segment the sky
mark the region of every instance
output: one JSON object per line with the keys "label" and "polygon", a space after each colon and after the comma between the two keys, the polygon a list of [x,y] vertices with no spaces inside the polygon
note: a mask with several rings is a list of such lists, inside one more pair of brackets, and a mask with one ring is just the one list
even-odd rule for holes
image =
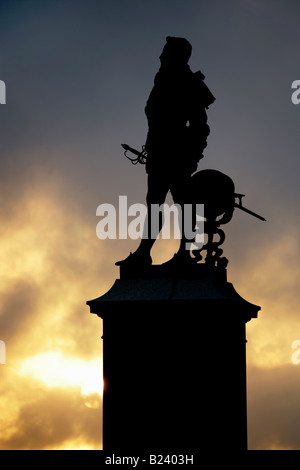
{"label": "sky", "polygon": [[[113,0],[0,0],[0,79],[6,83],[6,104],[0,105],[0,337],[6,348],[6,364],[0,364],[0,450],[34,450],[101,449],[102,327],[100,318],[90,313],[85,302],[106,293],[119,275],[115,262],[136,248],[137,240],[100,240],[96,234],[96,208],[103,203],[118,205],[119,195],[127,195],[129,204],[145,202],[147,180],[144,167],[131,165],[123,156],[122,142],[141,149],[146,140],[147,126],[144,108],[159,67],[159,57],[167,36],[186,37],[194,47],[189,65],[193,71],[201,70],[216,100],[207,112],[211,130],[204,158],[197,169],[212,168],[222,171],[234,180],[236,191],[245,194],[244,205],[268,219],[263,222],[237,210],[225,230],[224,255],[229,259],[228,279],[243,298],[261,307],[258,317],[247,324],[248,447],[252,450],[300,450],[300,361],[292,360],[294,342],[300,339],[300,314],[299,283],[300,276],[299,147],[300,106],[292,103],[292,81],[300,80],[298,47],[300,5],[297,0]],[[158,240],[153,249],[153,263],[161,263],[173,256],[176,240]],[[226,361],[226,348],[220,361]]]}

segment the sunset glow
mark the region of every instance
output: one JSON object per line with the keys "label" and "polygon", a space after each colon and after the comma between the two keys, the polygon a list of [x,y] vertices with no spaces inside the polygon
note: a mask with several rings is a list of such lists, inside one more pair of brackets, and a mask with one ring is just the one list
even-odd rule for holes
{"label": "sunset glow", "polygon": [[[292,101],[293,83],[300,81],[298,55],[300,2],[241,0],[149,2],[40,0],[36,2],[11,0],[1,3],[1,83],[5,83],[5,101],[0,102],[0,340],[5,359],[0,365],[0,450],[100,450],[102,445],[102,408],[103,386],[102,344],[103,326],[101,318],[91,313],[86,302],[105,294],[120,275],[115,263],[137,249],[138,239],[98,239],[97,234],[97,206],[108,204],[117,207],[121,195],[131,208],[146,201],[147,177],[144,165],[132,165],[123,155],[122,142],[141,150],[147,137],[147,124],[144,108],[160,64],[159,58],[166,36],[186,37],[193,46],[190,66],[193,71],[201,71],[217,101],[207,110],[210,133],[207,147],[197,169],[216,169],[233,178],[236,191],[245,195],[243,205],[268,219],[265,223],[237,209],[224,230],[226,236],[222,249],[228,261],[227,279],[245,300],[261,307],[257,318],[247,324],[248,449],[300,449],[300,363],[291,358],[300,339],[300,249],[299,130],[300,102]],[[166,261],[178,250],[178,240],[160,240],[155,245],[151,253],[154,265]],[[220,348],[220,361],[226,362],[226,342],[216,345],[213,338],[211,348]],[[166,203],[173,203],[169,194]]]}

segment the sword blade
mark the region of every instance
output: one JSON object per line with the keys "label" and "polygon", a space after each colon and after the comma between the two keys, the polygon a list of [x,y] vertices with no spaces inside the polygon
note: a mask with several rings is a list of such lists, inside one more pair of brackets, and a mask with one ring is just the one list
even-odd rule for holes
{"label": "sword blade", "polygon": [[265,221],[267,220],[263,217],[248,209],[236,203],[234,203],[234,207],[236,207],[245,212],[263,221]]}

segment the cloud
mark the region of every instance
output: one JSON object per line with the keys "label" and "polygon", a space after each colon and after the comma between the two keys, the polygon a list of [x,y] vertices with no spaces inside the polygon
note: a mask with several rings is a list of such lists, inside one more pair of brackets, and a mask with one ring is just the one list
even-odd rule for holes
{"label": "cloud", "polygon": [[[22,205],[13,210],[2,225],[2,243],[1,262],[2,268],[0,331],[7,348],[7,364],[2,366],[1,397],[0,407],[3,433],[0,442],[1,449],[100,448],[101,411],[95,405],[92,389],[82,396],[82,388],[92,363],[101,360],[101,319],[90,314],[85,302],[100,295],[108,290],[118,273],[113,264],[114,260],[126,256],[131,246],[137,242],[108,240],[101,242],[96,237],[96,216],[87,217],[80,206],[71,203],[57,183],[44,185],[38,180],[33,188],[23,190]],[[292,230],[288,231],[266,246],[256,247],[237,264],[236,257],[230,257],[229,276],[238,292],[249,301],[261,305],[262,309],[258,317],[247,325],[247,345],[249,404],[249,428],[252,446],[261,448],[273,446],[299,446],[287,419],[292,414],[292,406],[287,408],[286,419],[282,407],[286,397],[290,397],[298,414],[297,395],[288,388],[295,380],[296,369],[291,369],[291,345],[297,331],[299,304],[295,279],[300,277],[298,265],[293,259],[299,248]],[[154,262],[161,262],[173,255],[177,247],[177,241],[159,240],[154,249]],[[263,431],[259,431],[263,411],[267,420],[271,414],[274,427],[264,424]],[[272,393],[269,407],[264,408],[265,394]],[[284,266],[278,252],[289,262]]]}
{"label": "cloud", "polygon": [[269,369],[262,369],[254,367],[248,367],[248,389],[247,393],[248,407],[248,420],[249,448],[256,450],[300,450],[300,436],[299,432],[300,410],[299,405],[300,383],[300,366],[290,364]]}
{"label": "cloud", "polygon": [[250,321],[247,325],[247,385],[249,449],[276,450],[300,449],[299,430],[300,409],[299,404],[300,382],[300,366],[292,363],[292,355],[295,350],[291,347],[294,341],[300,339],[299,320],[300,302],[298,294],[299,287],[298,282],[300,275],[300,249],[297,225],[290,223],[284,225],[284,230],[276,232],[276,237],[269,238],[267,243],[260,245],[254,245],[246,254],[238,264],[234,260],[234,266],[229,267],[230,279],[239,293],[247,300],[261,306],[261,310],[258,314],[258,318]]}
{"label": "cloud", "polygon": [[36,294],[37,288],[37,284],[33,281],[29,279],[24,279],[22,277],[13,281],[1,295],[1,305],[0,326],[1,338],[12,343],[18,339],[20,335],[24,335],[24,331],[26,331],[30,323],[33,319],[34,314],[38,309],[39,302]]}
{"label": "cloud", "polygon": [[79,448],[94,449],[100,449],[101,443],[101,424],[99,410],[90,409],[84,405],[80,395],[76,389],[46,388],[31,379],[15,379],[15,400],[11,401],[11,406],[16,406],[20,398],[17,393],[16,386],[22,386],[22,395],[21,402],[18,407],[18,411],[13,422],[2,422],[2,430],[0,444],[1,450],[28,450],[75,449]]}
{"label": "cloud", "polygon": [[[99,284],[103,278],[99,264],[94,262],[96,253],[102,256],[94,228],[88,225],[84,214],[78,208],[70,211],[70,204],[55,182],[51,185],[49,177],[47,186],[37,179],[31,189],[22,188],[22,204],[15,206],[12,212],[6,210],[12,201],[3,204],[0,218],[1,234],[0,338],[6,343],[6,365],[1,365],[1,400],[0,404],[1,426],[0,448],[6,449],[101,448],[101,410],[95,401],[96,397],[92,378],[101,376],[101,319],[90,314],[85,302],[99,294]],[[104,280],[104,290],[109,280]],[[86,385],[83,395],[81,388]]]}
{"label": "cloud", "polygon": [[239,276],[234,276],[235,286],[240,294],[248,300],[261,306],[261,310],[258,315],[258,319],[253,320],[247,325],[248,351],[248,361],[256,365],[266,368],[290,363],[290,351],[291,343],[296,339],[299,328],[299,317],[300,301],[298,295],[298,280],[300,276],[300,248],[297,234],[292,227],[287,226],[283,234],[279,234],[276,239],[270,240],[268,244],[261,247],[256,247],[252,254],[248,256],[243,266],[238,268]]}

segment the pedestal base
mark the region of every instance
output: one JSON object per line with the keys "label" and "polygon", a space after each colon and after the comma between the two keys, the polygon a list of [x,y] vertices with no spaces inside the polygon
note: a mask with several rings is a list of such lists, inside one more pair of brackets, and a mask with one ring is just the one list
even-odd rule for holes
{"label": "pedestal base", "polygon": [[215,449],[232,450],[245,450],[247,446],[245,323],[255,316],[260,308],[242,299],[220,273],[205,273],[202,267],[197,274],[176,278],[159,275],[159,267],[154,267],[143,277],[133,278],[127,275],[117,281],[107,294],[88,303],[92,311],[103,318],[104,379],[103,444],[105,451],[152,450],[211,450]]}

